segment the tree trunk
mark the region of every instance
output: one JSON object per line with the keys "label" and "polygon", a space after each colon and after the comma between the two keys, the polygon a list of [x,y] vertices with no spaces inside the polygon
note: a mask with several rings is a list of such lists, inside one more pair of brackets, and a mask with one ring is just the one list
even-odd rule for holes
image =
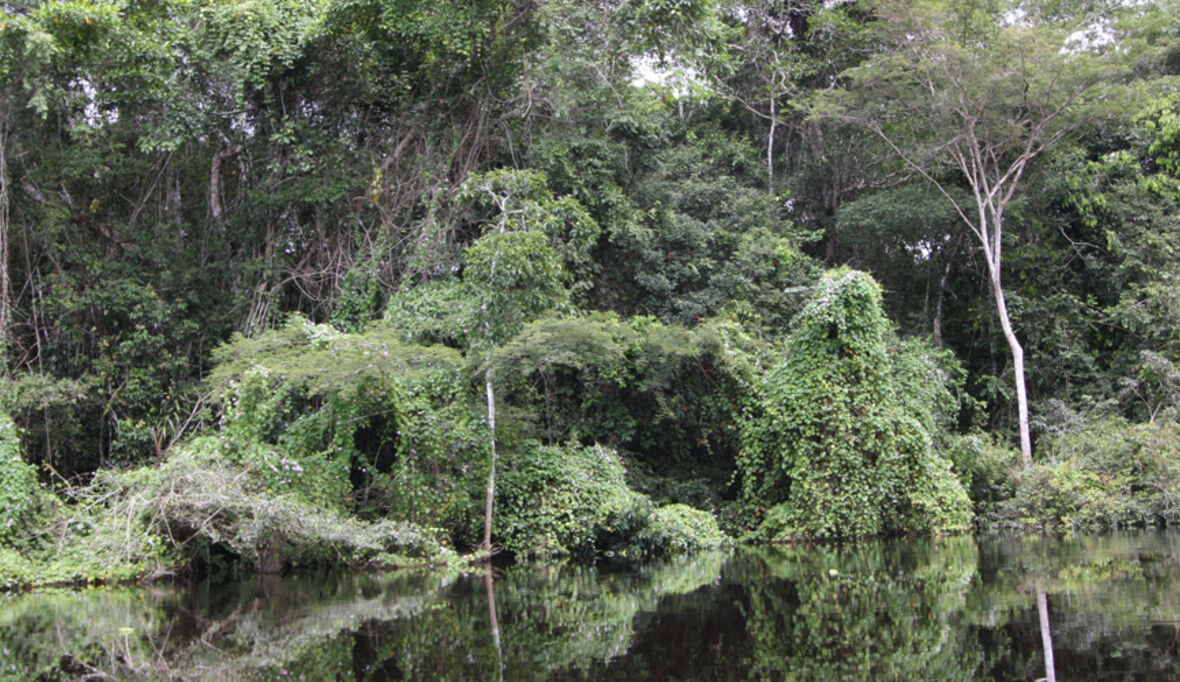
{"label": "tree trunk", "polygon": [[998,267],[992,272],[992,282],[998,314],[1003,332],[1009,346],[1013,360],[1017,398],[1022,461],[1025,468],[1032,467],[1032,451],[1029,424],[1029,415],[1025,380],[1024,351],[1012,327],[1006,306],[1005,298],[999,277]]}
{"label": "tree trunk", "polygon": [[235,146],[222,148],[213,155],[211,162],[208,195],[208,203],[210,215],[214,222],[220,222],[223,212],[223,208],[221,200],[221,170],[222,162],[242,152],[246,148],[242,143]]}
{"label": "tree trunk", "polygon": [[1029,416],[1024,363],[1024,351],[1012,327],[1006,304],[1001,278],[1003,219],[1003,207],[990,204],[989,198],[977,192],[976,200],[979,218],[978,226],[973,228],[980,239],[987,265],[1001,327],[1012,356],[1017,400],[1022,462],[1025,470],[1032,466],[1032,450],[1029,423]]}
{"label": "tree trunk", "polygon": [[770,97],[770,126],[768,135],[767,152],[768,190],[773,191],[770,185],[773,181],[773,149],[775,141],[776,125],[776,109],[774,96]]}
{"label": "tree trunk", "polygon": [[492,567],[488,566],[484,574],[484,580],[487,598],[489,618],[489,623],[492,635],[496,653],[498,674],[496,679],[503,680],[503,671],[504,667],[503,662],[501,642],[494,591],[494,582],[492,572]]}
{"label": "tree trunk", "polygon": [[485,500],[484,536],[481,546],[481,550],[486,553],[490,553],[491,547],[492,518],[494,501],[495,487],[496,452],[495,443],[495,405],[492,381],[492,372],[489,367],[485,375],[490,443],[491,454]]}
{"label": "tree trunk", "polygon": [[7,104],[0,106],[0,374],[7,375],[7,354],[9,345],[10,293],[8,262],[9,210],[9,186],[6,159],[7,133]]}
{"label": "tree trunk", "polygon": [[958,249],[959,241],[957,238],[947,258],[947,262],[939,281],[936,303],[936,310],[933,322],[933,327],[932,331],[934,340],[938,347],[943,347],[942,328],[944,301],[949,278],[954,262],[954,258]]}
{"label": "tree trunk", "polygon": [[1044,680],[1048,682],[1056,682],[1055,667],[1046,594],[1039,586],[1036,590],[1036,597],[1046,673]]}

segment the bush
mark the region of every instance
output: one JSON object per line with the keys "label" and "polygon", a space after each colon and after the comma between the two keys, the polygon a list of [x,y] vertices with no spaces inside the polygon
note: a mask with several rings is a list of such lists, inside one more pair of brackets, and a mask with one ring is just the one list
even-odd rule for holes
{"label": "bush", "polygon": [[989,525],[997,518],[999,508],[1014,495],[1014,473],[1019,465],[1019,452],[994,442],[991,437],[981,432],[947,438],[942,451],[951,462],[961,484],[967,491],[973,503],[978,524]]}
{"label": "bush", "polygon": [[613,556],[632,557],[677,554],[720,547],[726,540],[712,515],[680,504],[654,509],[649,498],[628,488],[622,463],[617,453],[601,446],[560,448],[532,443],[517,458],[515,466],[505,474],[499,488],[494,524],[503,547],[517,554],[530,557],[591,556],[599,552]]}
{"label": "bush", "polygon": [[582,447],[565,447],[543,446],[533,441],[520,453],[511,469],[504,474],[498,489],[493,525],[504,548],[517,554],[534,557],[593,554],[598,538],[612,530],[608,522],[644,516],[642,508],[651,504],[626,486],[624,467],[616,452],[600,446]]}
{"label": "bush", "polygon": [[415,563],[432,563],[440,559],[442,543],[437,534],[403,521],[368,522],[348,516],[337,508],[317,506],[298,493],[277,491],[259,471],[226,461],[198,442],[174,453],[160,468],[104,474],[97,479],[92,493],[106,498],[107,515],[136,520],[136,533],[143,544],[159,544],[174,568],[185,568],[199,562],[216,545],[236,559],[270,572],[289,566],[365,563],[395,554]]}
{"label": "bush", "polygon": [[657,508],[651,517],[649,526],[639,533],[635,542],[647,554],[655,556],[676,555],[721,548],[729,544],[730,540],[719,528],[716,518],[709,512],[698,510],[683,504],[673,504]]}
{"label": "bush", "polygon": [[29,517],[35,508],[39,492],[36,471],[22,459],[18,429],[8,414],[0,411],[0,545],[10,545],[22,530],[26,528]]}
{"label": "bush", "polygon": [[1167,421],[1133,424],[1119,417],[1109,417],[1057,436],[1043,445],[1049,461],[1015,473],[1013,497],[998,506],[997,523],[1004,525],[1092,529],[1159,524],[1168,525],[1180,522],[1180,463],[1174,455],[1180,448],[1180,425]]}
{"label": "bush", "polygon": [[467,403],[468,369],[457,350],[400,343],[398,331],[378,322],[362,333],[347,334],[293,314],[285,326],[250,339],[239,337],[214,353],[219,363],[208,380],[222,408],[221,429],[204,444],[267,482],[270,494],[295,496],[316,507],[351,512],[366,518],[392,516],[426,526],[455,529],[463,526],[472,481],[469,463],[485,455],[486,429],[472,417]]}
{"label": "bush", "polygon": [[756,414],[742,425],[742,453],[737,462],[742,484],[742,501],[755,515],[751,522],[767,521],[750,539],[778,541],[808,538],[850,538],[902,532],[966,530],[971,520],[970,499],[950,471],[950,463],[933,453],[931,433],[952,409],[953,396],[942,385],[952,380],[939,370],[937,359],[924,359],[915,351],[895,368],[885,342],[890,328],[882,312],[879,286],[866,274],[841,268],[823,276],[812,299],[796,319],[796,328],[787,341],[785,357],[763,380],[763,401]]}

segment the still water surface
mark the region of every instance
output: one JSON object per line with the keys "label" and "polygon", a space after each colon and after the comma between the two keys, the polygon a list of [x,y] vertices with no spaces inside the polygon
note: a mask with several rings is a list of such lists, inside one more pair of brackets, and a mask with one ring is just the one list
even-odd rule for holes
{"label": "still water surface", "polygon": [[738,551],[646,566],[514,566],[489,572],[306,576],[231,583],[41,592],[0,596],[0,679],[185,679],[434,680],[438,679],[777,680],[1034,680],[1047,677],[1047,650],[1057,680],[1180,680],[1180,533],[1146,532],[1064,539],[967,537]]}

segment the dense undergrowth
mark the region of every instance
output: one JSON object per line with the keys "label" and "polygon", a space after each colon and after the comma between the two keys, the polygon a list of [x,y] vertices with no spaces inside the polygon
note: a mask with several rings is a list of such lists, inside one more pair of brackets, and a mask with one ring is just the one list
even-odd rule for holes
{"label": "dense undergrowth", "polygon": [[1133,423],[1116,416],[1066,414],[1040,444],[1042,459],[1029,469],[1018,466],[1017,454],[979,433],[959,433],[963,377],[953,355],[919,339],[898,339],[883,315],[878,285],[864,273],[840,269],[821,277],[781,345],[750,334],[735,320],[712,320],[693,329],[611,314],[548,314],[526,324],[489,354],[466,349],[452,336],[470,310],[419,312],[418,325],[406,324],[405,310],[350,333],[294,315],[282,327],[224,345],[208,378],[205,423],[148,467],[99,470],[86,486],[46,487],[22,457],[18,429],[9,419],[0,425],[0,492],[4,497],[0,558],[2,587],[152,578],[169,575],[248,570],[272,572],[319,566],[387,567],[455,564],[477,554],[492,440],[480,379],[491,371],[498,387],[496,445],[499,451],[492,523],[495,548],[526,560],[617,558],[639,560],[723,547],[738,539],[757,543],[967,531],[972,528],[1079,529],[1174,523],[1180,516],[1180,466],[1173,460],[1180,429],[1164,409],[1153,422]]}
{"label": "dense undergrowth", "polygon": [[223,346],[207,382],[208,405],[203,426],[148,467],[100,470],[86,486],[46,487],[22,457],[18,428],[8,419],[0,427],[0,492],[4,497],[0,558],[2,587],[154,578],[169,575],[248,570],[274,572],[316,566],[392,567],[459,563],[478,548],[492,440],[479,379],[493,370],[499,390],[496,442],[500,452],[492,520],[495,547],[525,560],[610,557],[637,560],[724,547],[737,538],[758,543],[965,531],[971,528],[1078,529],[1173,523],[1180,517],[1180,469],[1173,457],[1180,430],[1166,409],[1151,423],[1067,413],[1041,442],[1042,459],[1030,468],[1018,467],[1016,453],[979,434],[958,433],[963,376],[953,356],[924,341],[897,339],[881,311],[880,291],[870,276],[838,269],[820,278],[782,345],[758,339],[735,321],[715,320],[691,329],[611,314],[541,316],[489,353],[466,352],[445,331],[464,311],[421,315],[419,325],[397,325],[398,313],[350,333],[294,315],[282,327]]}

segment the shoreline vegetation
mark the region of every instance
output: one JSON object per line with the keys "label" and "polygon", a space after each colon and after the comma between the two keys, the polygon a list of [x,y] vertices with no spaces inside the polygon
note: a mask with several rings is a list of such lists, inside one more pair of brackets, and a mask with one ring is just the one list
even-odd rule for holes
{"label": "shoreline vegetation", "polygon": [[[962,372],[951,356],[926,343],[898,341],[882,313],[880,287],[865,273],[840,268],[824,273],[776,357],[768,357],[734,325],[692,330],[608,315],[541,319],[527,326],[491,360],[505,387],[563,363],[584,376],[632,376],[640,358],[646,371],[680,353],[708,366],[714,383],[733,392],[706,397],[731,406],[716,429],[733,431],[740,448],[732,469],[708,474],[731,482],[729,499],[699,481],[676,481],[648,471],[636,477],[617,450],[601,445],[545,445],[536,437],[501,435],[502,464],[493,523],[496,551],[531,560],[646,560],[746,544],[804,543],[993,530],[1088,530],[1174,523],[1180,508],[1180,467],[1170,455],[1180,433],[1173,422],[1135,424],[1113,418],[1045,440],[1046,461],[1021,468],[1017,451],[992,444],[984,434],[957,434],[947,428],[960,408]],[[221,418],[147,467],[99,470],[87,485],[50,490],[20,456],[19,430],[10,418],[0,425],[6,495],[0,588],[7,590],[59,585],[92,585],[241,571],[268,573],[333,566],[359,570],[466,566],[492,559],[478,548],[483,471],[470,462],[486,461],[487,426],[471,403],[473,368],[453,349],[415,343],[387,319],[352,334],[293,315],[286,325],[220,348],[208,385],[208,406]],[[581,400],[599,402],[595,392],[623,388],[613,377],[605,386],[584,380]],[[700,496],[710,511],[668,500],[680,489]],[[583,419],[583,411],[549,404],[545,409]],[[618,363],[613,369],[592,365],[600,357]],[[601,402],[634,405],[633,397]]]}
{"label": "shoreline vegetation", "polygon": [[460,566],[499,554],[526,561],[639,561],[731,546],[1012,530],[1051,532],[1175,524],[1180,514],[1180,46],[1180,16],[1172,1],[1071,3],[877,0],[405,1],[377,0],[16,0],[0,15],[0,589],[326,567]]}

